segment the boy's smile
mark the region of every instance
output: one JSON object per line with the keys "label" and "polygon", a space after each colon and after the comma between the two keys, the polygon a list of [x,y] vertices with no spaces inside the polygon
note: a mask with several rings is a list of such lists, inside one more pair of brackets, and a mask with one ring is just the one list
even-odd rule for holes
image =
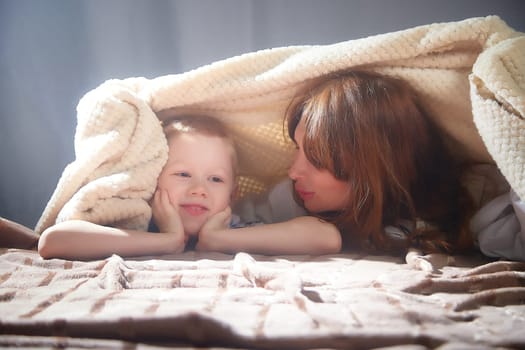
{"label": "boy's smile", "polygon": [[197,216],[202,215],[208,212],[208,208],[202,205],[194,204],[181,204],[180,207],[190,215],[193,216]]}

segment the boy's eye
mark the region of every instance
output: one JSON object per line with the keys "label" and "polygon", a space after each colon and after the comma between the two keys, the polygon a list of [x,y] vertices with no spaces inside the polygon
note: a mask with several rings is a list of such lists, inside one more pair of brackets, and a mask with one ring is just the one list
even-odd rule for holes
{"label": "boy's eye", "polygon": [[190,177],[192,176],[188,173],[190,172],[177,172],[173,174],[180,177]]}
{"label": "boy's eye", "polygon": [[222,178],[217,176],[213,176],[209,179],[213,182],[221,183],[224,182]]}

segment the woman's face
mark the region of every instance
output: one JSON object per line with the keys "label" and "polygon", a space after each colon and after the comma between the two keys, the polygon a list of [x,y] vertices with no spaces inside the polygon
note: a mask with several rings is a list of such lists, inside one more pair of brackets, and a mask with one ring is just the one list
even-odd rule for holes
{"label": "woman's face", "polygon": [[297,126],[294,136],[297,146],[297,151],[293,162],[288,172],[289,176],[294,182],[294,188],[299,197],[303,200],[305,209],[313,213],[318,213],[330,211],[339,211],[345,208],[348,200],[349,192],[349,183],[338,179],[329,171],[325,169],[319,169],[312,165],[306,157],[303,147],[303,142],[305,130],[305,125],[302,119]]}

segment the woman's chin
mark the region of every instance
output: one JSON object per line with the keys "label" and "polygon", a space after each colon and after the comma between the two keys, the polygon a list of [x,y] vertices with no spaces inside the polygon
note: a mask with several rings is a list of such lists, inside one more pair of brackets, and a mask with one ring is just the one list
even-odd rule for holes
{"label": "woman's chin", "polygon": [[323,212],[316,206],[311,204],[309,205],[308,203],[304,203],[304,208],[310,213],[316,213]]}

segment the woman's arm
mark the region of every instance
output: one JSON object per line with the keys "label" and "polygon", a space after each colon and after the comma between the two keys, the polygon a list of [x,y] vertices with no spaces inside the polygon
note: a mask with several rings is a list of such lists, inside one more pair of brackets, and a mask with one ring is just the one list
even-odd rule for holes
{"label": "woman's arm", "polygon": [[276,255],[287,254],[309,254],[313,255],[332,254],[340,252],[342,245],[340,232],[334,225],[323,221],[317,218],[309,216],[298,217],[285,222],[234,229],[220,228],[217,223],[225,223],[219,215],[225,215],[220,212],[215,220],[210,219],[199,235],[199,239],[196,249],[206,251],[219,251],[227,253],[233,253],[241,251],[258,254]]}
{"label": "woman's arm", "polygon": [[153,255],[181,252],[185,245],[184,233],[162,233],[156,234],[143,231],[127,230],[109,227],[78,220],[63,222],[50,227],[43,232],[38,243],[38,250],[40,255],[45,258],[84,259],[90,259],[107,257],[113,254],[124,256]]}

